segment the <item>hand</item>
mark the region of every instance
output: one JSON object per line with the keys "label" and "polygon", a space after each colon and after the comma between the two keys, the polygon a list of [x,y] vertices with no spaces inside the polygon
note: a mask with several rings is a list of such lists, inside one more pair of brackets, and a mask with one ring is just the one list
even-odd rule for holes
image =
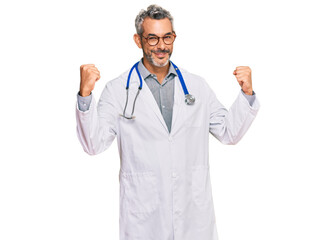
{"label": "hand", "polygon": [[80,84],[80,95],[84,97],[89,96],[92,90],[94,89],[95,83],[97,81],[100,79],[100,73],[94,64],[85,64],[80,66],[80,79],[81,77]]}
{"label": "hand", "polygon": [[252,84],[251,73],[251,69],[247,66],[237,66],[233,73],[236,77],[238,82],[242,89],[244,93],[248,95],[252,95],[253,93]]}

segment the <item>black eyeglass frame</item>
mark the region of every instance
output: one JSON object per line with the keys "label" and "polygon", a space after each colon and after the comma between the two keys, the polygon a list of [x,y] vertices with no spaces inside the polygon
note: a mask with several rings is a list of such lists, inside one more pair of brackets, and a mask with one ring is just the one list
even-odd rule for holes
{"label": "black eyeglass frame", "polygon": [[[159,43],[160,39],[161,38],[162,38],[163,42],[167,45],[169,45],[173,44],[176,38],[176,33],[174,31],[171,33],[165,34],[163,37],[160,37],[154,34],[150,34],[146,37],[145,38],[142,34],[139,36],[143,37],[150,46],[155,46]],[[156,44],[153,45],[149,44],[148,39],[149,38],[151,37],[156,37],[157,39],[157,40]],[[165,37],[167,37],[168,36],[173,36],[174,38],[172,42],[168,44],[165,41]]]}

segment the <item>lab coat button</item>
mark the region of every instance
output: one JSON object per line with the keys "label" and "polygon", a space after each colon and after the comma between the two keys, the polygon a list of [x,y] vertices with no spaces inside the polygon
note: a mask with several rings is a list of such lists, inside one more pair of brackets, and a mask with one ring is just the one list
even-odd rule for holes
{"label": "lab coat button", "polygon": [[172,137],[170,135],[169,140],[171,143],[172,141]]}
{"label": "lab coat button", "polygon": [[174,171],[172,174],[173,179],[174,177],[175,179],[177,175]]}

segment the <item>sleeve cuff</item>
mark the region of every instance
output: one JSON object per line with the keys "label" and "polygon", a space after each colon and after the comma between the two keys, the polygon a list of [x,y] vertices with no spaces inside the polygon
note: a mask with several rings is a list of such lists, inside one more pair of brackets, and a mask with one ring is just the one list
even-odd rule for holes
{"label": "sleeve cuff", "polygon": [[250,105],[251,106],[252,106],[256,98],[255,92],[253,91],[252,95],[249,95],[245,94],[243,90],[241,90],[243,95],[244,95],[244,96],[248,101]]}
{"label": "sleeve cuff", "polygon": [[89,94],[91,95],[84,97],[80,96],[79,92],[78,91],[77,98],[78,106],[79,110],[84,112],[88,110],[90,106],[92,98],[92,93]]}

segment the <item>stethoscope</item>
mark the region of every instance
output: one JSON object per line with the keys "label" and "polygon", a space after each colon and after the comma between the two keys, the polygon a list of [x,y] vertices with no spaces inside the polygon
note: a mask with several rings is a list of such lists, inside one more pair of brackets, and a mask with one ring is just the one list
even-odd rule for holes
{"label": "stethoscope", "polygon": [[[136,117],[134,116],[133,116],[136,100],[142,87],[142,80],[138,67],[139,62],[138,62],[134,64],[129,73],[127,81],[126,90],[127,93],[125,107],[122,115],[121,113],[120,116],[121,116],[127,119],[133,119]],[[135,67],[137,74],[139,78],[140,84],[136,95],[134,100],[132,110],[131,117],[127,117],[125,114],[128,102],[129,84],[132,73]],[[176,65],[172,62],[170,61],[175,69],[183,89],[185,96],[185,103],[188,105],[193,105],[195,101],[195,97],[189,93],[185,84],[184,80],[180,71]]]}

